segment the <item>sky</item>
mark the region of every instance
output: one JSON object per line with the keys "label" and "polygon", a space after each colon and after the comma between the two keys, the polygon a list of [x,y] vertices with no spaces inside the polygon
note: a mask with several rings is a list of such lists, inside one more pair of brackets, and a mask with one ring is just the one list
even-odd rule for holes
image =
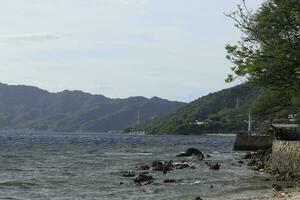
{"label": "sky", "polygon": [[[224,81],[232,65],[225,58],[226,54],[225,45],[236,43],[242,35],[234,26],[233,21],[223,15],[235,10],[241,0],[209,0],[204,1],[194,0],[91,0],[1,0],[0,13],[0,82],[15,85],[19,84],[37,86],[52,92],[56,92],[66,90],[80,90],[94,94],[102,94],[109,97],[118,98],[123,98],[131,96],[144,96],[148,97],[157,96],[168,99],[188,102],[211,92],[230,87],[239,82],[227,85]],[[264,0],[247,0],[248,8],[257,9]]]}

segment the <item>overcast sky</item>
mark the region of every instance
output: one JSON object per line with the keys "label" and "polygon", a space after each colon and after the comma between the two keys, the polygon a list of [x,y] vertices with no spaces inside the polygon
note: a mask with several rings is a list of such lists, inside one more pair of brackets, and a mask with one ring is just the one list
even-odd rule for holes
{"label": "overcast sky", "polygon": [[[236,42],[240,37],[240,32],[236,30],[231,20],[225,17],[223,13],[233,11],[240,0],[110,0],[1,0],[0,9],[0,82],[11,84],[18,84],[33,85],[54,92],[65,90],[81,90],[95,94],[101,94],[112,97],[144,96],[148,97],[157,96],[173,100],[188,101],[190,96],[194,99],[207,94],[231,86],[223,82],[231,65],[225,58],[226,53],[224,49],[225,44]],[[263,0],[248,0],[249,7],[256,9]]]}

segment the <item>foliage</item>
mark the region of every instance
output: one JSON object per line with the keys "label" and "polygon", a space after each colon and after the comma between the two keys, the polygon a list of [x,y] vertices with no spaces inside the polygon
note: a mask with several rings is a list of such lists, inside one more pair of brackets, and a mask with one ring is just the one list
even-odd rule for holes
{"label": "foliage", "polygon": [[[187,105],[173,113],[161,118],[149,122],[138,127],[132,127],[131,130],[143,130],[148,133],[157,134],[190,134],[213,133],[226,132],[242,130],[247,130],[247,123],[244,121],[248,119],[248,111],[252,103],[259,93],[259,91],[254,88],[248,87],[244,85],[240,85],[235,87],[216,92],[203,97]],[[240,105],[237,105],[237,99]]]}
{"label": "foliage", "polygon": [[255,114],[259,116],[273,114],[289,107],[299,107],[300,101],[299,99],[300,89],[300,0],[267,0],[255,14],[249,10],[243,0],[243,6],[238,6],[238,10],[228,15],[231,18],[236,22],[236,26],[242,31],[243,36],[237,45],[227,45],[226,47],[228,54],[227,58],[235,65],[232,68],[233,74],[228,76],[227,81],[231,82],[239,77],[244,78],[250,83],[261,88],[265,89],[264,96],[260,96],[253,110]]}

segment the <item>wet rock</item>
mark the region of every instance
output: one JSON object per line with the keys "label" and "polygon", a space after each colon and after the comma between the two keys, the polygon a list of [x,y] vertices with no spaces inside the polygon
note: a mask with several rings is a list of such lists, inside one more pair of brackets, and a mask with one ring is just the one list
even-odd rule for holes
{"label": "wet rock", "polygon": [[246,155],[242,156],[242,159],[251,159],[253,155],[253,153],[251,152],[247,152]]}
{"label": "wet rock", "polygon": [[196,197],[195,200],[204,200],[200,197]]}
{"label": "wet rock", "polygon": [[195,148],[190,148],[186,150],[185,151],[177,155],[177,157],[187,157],[196,156],[200,159],[203,160],[204,158],[204,154],[199,150]]}
{"label": "wet rock", "polygon": [[212,164],[210,165],[210,169],[215,170],[220,170],[220,166],[222,166],[218,163],[214,164]]}
{"label": "wet rock", "polygon": [[240,160],[237,162],[240,164],[244,164],[244,161]]}
{"label": "wet rock", "polygon": [[281,186],[277,184],[273,184],[272,186],[273,190],[278,191],[283,191],[283,190],[282,186]]}
{"label": "wet rock", "polygon": [[174,165],[175,169],[183,169],[191,167],[190,164],[189,164],[185,162],[181,163],[175,163]]}
{"label": "wet rock", "polygon": [[124,172],[122,176],[127,178],[131,178],[136,176],[135,172]]}
{"label": "wet rock", "polygon": [[142,166],[138,167],[138,170],[150,170],[150,166],[148,165],[140,165]]}
{"label": "wet rock", "polygon": [[212,156],[208,154],[205,156],[209,158]]}
{"label": "wet rock", "polygon": [[257,163],[258,162],[254,159],[252,159],[248,164],[248,166],[255,166]]}
{"label": "wet rock", "polygon": [[215,187],[212,185],[209,187],[212,189]]}
{"label": "wet rock", "polygon": [[265,150],[258,150],[256,153],[256,155],[264,155],[269,151]]}
{"label": "wet rock", "polygon": [[172,179],[168,179],[164,180],[164,183],[176,183],[176,180]]}
{"label": "wet rock", "polygon": [[165,175],[169,170],[170,172],[173,168],[173,161],[153,161],[151,166],[152,166],[153,171],[162,171]]}
{"label": "wet rock", "polygon": [[143,186],[141,185],[148,185],[152,183],[154,179],[152,176],[141,174],[140,174],[133,180],[135,184]]}

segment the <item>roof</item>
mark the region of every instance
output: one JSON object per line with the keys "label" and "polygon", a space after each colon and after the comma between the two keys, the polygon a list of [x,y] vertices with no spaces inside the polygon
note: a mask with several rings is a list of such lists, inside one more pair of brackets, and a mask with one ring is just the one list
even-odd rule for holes
{"label": "roof", "polygon": [[272,124],[272,127],[277,128],[300,128],[300,125],[298,124]]}

